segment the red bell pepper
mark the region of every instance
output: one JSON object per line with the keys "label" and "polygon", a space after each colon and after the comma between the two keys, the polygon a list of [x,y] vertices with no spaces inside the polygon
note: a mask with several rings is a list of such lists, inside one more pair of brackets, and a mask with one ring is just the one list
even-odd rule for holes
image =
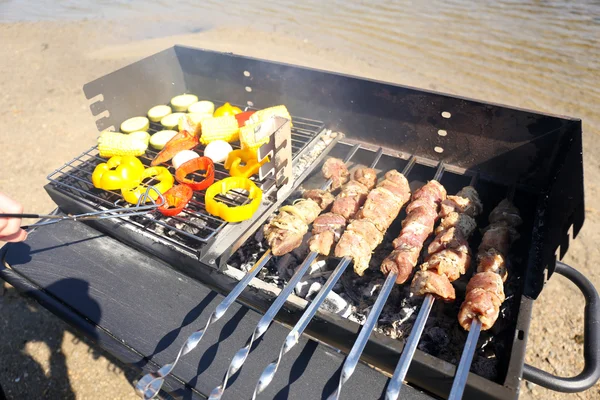
{"label": "red bell pepper", "polygon": [[[199,157],[188,161],[181,165],[176,171],[175,178],[179,183],[187,185],[195,191],[203,190],[213,184],[214,180],[214,165],[212,160],[207,157]],[[206,171],[204,179],[198,182],[191,179],[186,178],[187,175],[200,170]]]}
{"label": "red bell pepper", "polygon": [[151,162],[151,165],[154,166],[164,163],[170,160],[179,152],[183,150],[189,150],[195,148],[199,143],[199,139],[195,136],[187,131],[182,130],[170,140]]}
{"label": "red bell pepper", "polygon": [[174,216],[180,213],[183,209],[188,203],[191,199],[193,195],[193,189],[186,185],[176,185],[163,194],[166,202],[159,206],[158,211],[165,216],[170,217]]}
{"label": "red bell pepper", "polygon": [[246,111],[235,115],[235,117],[238,123],[238,126],[241,127],[245,126],[246,121],[250,118],[251,115],[255,113],[255,111]]}

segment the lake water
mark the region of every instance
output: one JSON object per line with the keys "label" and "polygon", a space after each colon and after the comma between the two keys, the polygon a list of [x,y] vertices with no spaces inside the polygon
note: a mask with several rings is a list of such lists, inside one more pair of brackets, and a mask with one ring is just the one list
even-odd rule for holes
{"label": "lake water", "polygon": [[[0,0],[0,22],[47,20],[72,20],[102,18],[134,26],[139,23],[139,35],[149,37],[199,31],[229,24],[244,25],[276,33],[299,36],[323,46],[343,49],[358,58],[382,65],[391,70],[397,68],[423,78],[429,87],[492,101],[518,103],[519,106],[583,118],[589,128],[599,134],[600,118],[597,114],[600,104],[600,1],[519,1],[501,0],[467,1],[334,1],[322,2],[317,0],[264,2],[259,0],[243,1],[175,1],[147,0],[93,1],[87,0],[63,1]],[[147,20],[157,21],[152,24],[142,24]]]}

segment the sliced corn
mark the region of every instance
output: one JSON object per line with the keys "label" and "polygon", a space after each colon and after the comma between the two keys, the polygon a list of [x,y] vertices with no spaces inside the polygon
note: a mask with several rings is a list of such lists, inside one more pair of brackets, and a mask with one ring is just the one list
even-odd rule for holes
{"label": "sliced corn", "polygon": [[214,103],[210,101],[204,100],[203,101],[199,101],[190,105],[187,110],[190,113],[198,113],[213,114],[215,109]]}
{"label": "sliced corn", "polygon": [[231,115],[229,116],[225,116],[210,118],[208,118],[202,121],[202,133],[200,138],[201,144],[207,144],[215,140],[223,140],[227,142],[237,141],[239,138],[239,129],[237,119]]}
{"label": "sliced corn", "polygon": [[167,105],[158,105],[156,106],[151,108],[148,112],[148,118],[153,122],[159,122],[166,116],[172,113],[171,107]]}
{"label": "sliced corn", "polygon": [[133,117],[123,122],[120,127],[121,131],[125,133],[129,133],[139,131],[147,131],[149,128],[149,122],[148,118],[144,117]]}
{"label": "sliced corn", "polygon": [[291,124],[292,118],[287,109],[284,105],[280,105],[276,106],[263,109],[258,111],[251,115],[246,124],[251,124],[260,123],[265,121],[273,116],[277,116],[289,119]]}
{"label": "sliced corn", "polygon": [[180,118],[187,114],[183,113],[174,113],[166,116],[162,119],[161,118],[161,123],[166,129],[170,130],[178,126],[178,125]]}
{"label": "sliced corn", "polygon": [[148,146],[146,142],[138,137],[125,134],[118,132],[106,131],[101,133],[98,139],[98,148],[101,157],[124,156],[124,155],[139,156],[144,154]]}
{"label": "sliced corn", "polygon": [[257,141],[255,134],[260,131],[261,123],[253,123],[240,128],[239,133],[239,138],[242,149],[251,149],[256,150],[264,144],[268,143],[270,139],[268,136]]}
{"label": "sliced corn", "polygon": [[171,99],[171,104],[173,107],[174,111],[179,112],[183,112],[187,111],[188,107],[194,103],[198,102],[198,97],[194,95],[190,94],[184,94],[182,95],[178,95]]}

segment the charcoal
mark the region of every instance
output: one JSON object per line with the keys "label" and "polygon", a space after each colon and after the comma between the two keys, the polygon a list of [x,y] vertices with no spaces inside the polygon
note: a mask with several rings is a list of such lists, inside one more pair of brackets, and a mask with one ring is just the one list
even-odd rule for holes
{"label": "charcoal", "polygon": [[307,298],[308,295],[315,292],[315,289],[318,293],[324,281],[320,278],[312,278],[307,276],[300,280],[295,287],[295,291],[296,295],[303,298]]}
{"label": "charcoal", "polygon": [[333,291],[327,295],[327,296],[320,307],[321,309],[346,317],[350,314],[351,310],[347,301],[341,296]]}

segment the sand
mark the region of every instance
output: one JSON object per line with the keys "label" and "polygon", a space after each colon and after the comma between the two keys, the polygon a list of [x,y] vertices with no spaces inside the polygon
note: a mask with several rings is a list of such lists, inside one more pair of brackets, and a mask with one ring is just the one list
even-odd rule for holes
{"label": "sand", "polygon": [[[0,138],[0,190],[20,201],[28,212],[48,212],[55,206],[42,188],[49,173],[93,144],[97,132],[81,89],[83,84],[127,64],[177,43],[297,64],[454,93],[451,81],[440,85],[434,78],[392,69],[301,38],[280,36],[239,28],[219,28],[193,34],[146,40],[133,40],[134,35],[116,25],[93,21],[0,24],[0,88],[0,118],[3,128]],[[130,383],[135,376],[95,347],[81,339],[62,322],[34,303],[19,296],[11,288],[0,302],[0,334],[3,338],[0,381],[10,396],[16,398],[136,398]],[[558,276],[551,279],[535,306],[528,343],[527,362],[548,371],[564,376],[576,375],[582,369],[583,297],[573,285]],[[579,237],[573,242],[565,261],[576,267],[600,287],[598,232],[600,209],[598,202],[599,160],[593,156],[600,151],[599,127],[588,125],[584,119],[584,147],[586,190],[586,223]],[[600,397],[600,385],[576,395],[558,394],[524,382],[522,389],[522,399],[555,399],[571,397],[590,399]],[[522,107],[532,107],[527,96],[494,94],[485,87],[474,86],[472,92],[456,94]],[[540,111],[570,115],[572,110],[551,107]]]}

